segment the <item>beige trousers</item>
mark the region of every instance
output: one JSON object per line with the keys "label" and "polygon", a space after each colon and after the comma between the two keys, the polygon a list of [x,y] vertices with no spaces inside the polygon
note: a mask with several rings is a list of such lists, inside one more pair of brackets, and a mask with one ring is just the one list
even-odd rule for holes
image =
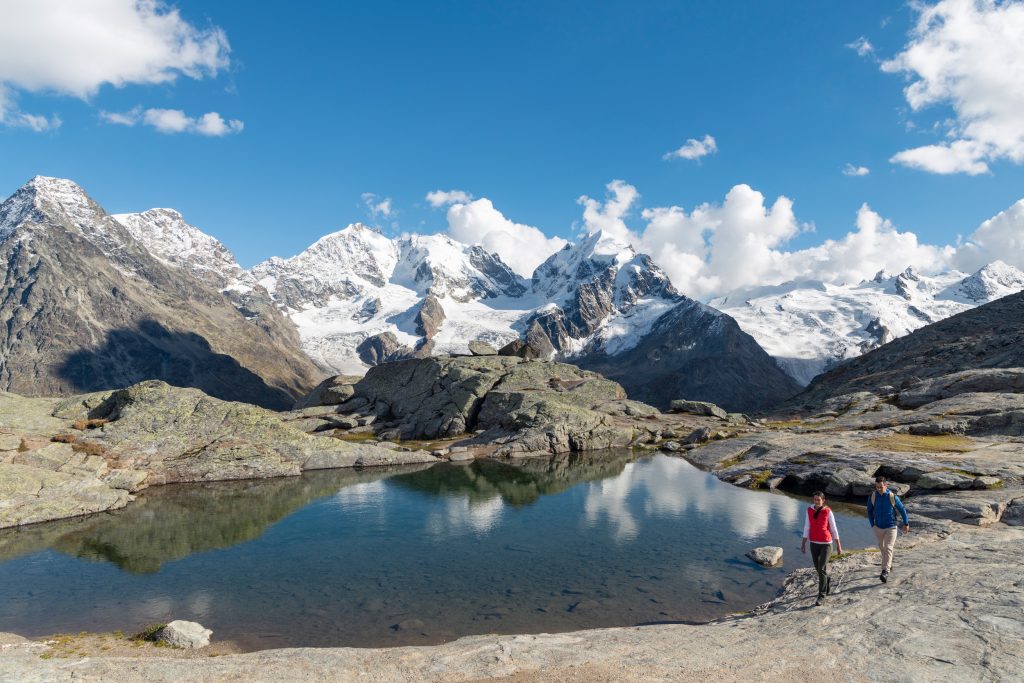
{"label": "beige trousers", "polygon": [[874,532],[881,552],[882,569],[886,572],[891,571],[894,548],[897,535],[897,528],[895,527],[884,529],[873,527]]}

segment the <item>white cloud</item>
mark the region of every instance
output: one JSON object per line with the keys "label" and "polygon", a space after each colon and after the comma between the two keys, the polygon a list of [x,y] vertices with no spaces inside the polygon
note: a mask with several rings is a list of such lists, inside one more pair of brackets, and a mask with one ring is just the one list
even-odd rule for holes
{"label": "white cloud", "polygon": [[863,36],[845,46],[856,51],[859,56],[864,57],[873,53],[875,49],[868,39]]}
{"label": "white cloud", "polygon": [[955,261],[958,268],[965,271],[972,272],[993,261],[1000,260],[1020,268],[1024,268],[1024,198],[995,216],[983,222],[957,251]]}
{"label": "white cloud", "polygon": [[714,136],[707,134],[700,140],[690,138],[681,147],[676,150],[663,155],[663,159],[679,158],[690,160],[697,160],[703,157],[717,152],[717,146]]}
{"label": "white cloud", "polygon": [[594,232],[602,230],[619,237],[624,238],[631,233],[624,220],[633,204],[639,199],[639,193],[635,187],[621,180],[614,180],[605,186],[610,196],[603,202],[584,195],[576,201],[585,207],[583,216],[585,229],[589,232]]}
{"label": "white cloud", "polygon": [[603,203],[584,196],[584,225],[590,232],[601,228],[631,242],[637,250],[648,254],[664,269],[678,289],[691,296],[704,300],[744,287],[776,284],[795,279],[818,279],[828,281],[858,281],[872,277],[879,269],[898,271],[912,265],[924,272],[933,272],[948,265],[955,249],[921,244],[913,233],[900,231],[865,205],[857,213],[856,229],[838,240],[828,240],[815,247],[792,251],[784,249],[791,240],[812,227],[797,220],[791,199],[781,196],[769,206],[761,193],[746,185],[733,186],[721,204],[703,203],[689,212],[678,206],[648,208],[642,211],[643,230],[631,231],[624,220],[639,195],[635,188],[620,180],[608,185],[609,198]]}
{"label": "white cloud", "polygon": [[396,216],[398,212],[392,207],[392,199],[389,197],[382,198],[373,193],[367,192],[360,195],[363,201],[373,219],[382,218],[390,218]]}
{"label": "white cloud", "polygon": [[209,112],[195,118],[189,117],[183,111],[174,109],[148,109],[144,111],[138,106],[126,112],[115,112],[101,111],[100,116],[102,120],[115,125],[133,126],[142,123],[152,127],[159,132],[169,134],[188,132],[213,137],[221,137],[229,134],[242,132],[245,124],[239,120],[225,120],[218,112]]}
{"label": "white cloud", "polygon": [[[447,212],[448,232],[452,238],[465,243],[479,245],[490,252],[495,253],[516,273],[529,278],[535,269],[552,254],[562,248],[567,242],[559,237],[549,238],[538,228],[511,221],[495,208],[489,199],[483,198],[467,202],[453,201]],[[469,198],[465,193],[459,193]]]}
{"label": "white cloud", "polygon": [[[18,112],[10,95],[14,90],[90,98],[104,85],[152,84],[173,82],[180,76],[198,79],[214,75],[229,65],[229,45],[223,30],[214,26],[199,28],[185,21],[176,9],[159,0],[77,0],[70,2],[55,0],[4,0],[0,25],[0,124],[46,130],[59,126],[59,119]],[[195,125],[196,133],[219,135],[236,131],[235,123],[210,118]]]}
{"label": "white cloud", "polygon": [[849,163],[847,163],[841,172],[847,176],[853,176],[855,177],[868,175],[871,172],[869,168],[862,166],[855,166]]}
{"label": "white cloud", "polygon": [[988,163],[1005,158],[1015,163],[1024,163],[1024,71],[1024,3],[1017,0],[943,0],[933,5],[913,4],[920,14],[909,41],[901,53],[882,63],[882,71],[904,74],[911,81],[903,93],[914,112],[933,105],[949,105],[956,117],[942,127],[950,141],[902,151],[892,157],[892,162],[935,173],[966,173],[974,175],[988,171]]}
{"label": "white cloud", "polygon": [[36,132],[43,132],[59,128],[62,122],[58,115],[52,115],[49,119],[45,116],[25,113],[20,111],[10,90],[0,82],[0,126],[5,126],[23,128],[28,128]]}
{"label": "white cloud", "polygon": [[457,203],[466,204],[472,201],[472,195],[461,190],[444,191],[438,190],[427,193],[426,199],[434,209],[439,207]]}

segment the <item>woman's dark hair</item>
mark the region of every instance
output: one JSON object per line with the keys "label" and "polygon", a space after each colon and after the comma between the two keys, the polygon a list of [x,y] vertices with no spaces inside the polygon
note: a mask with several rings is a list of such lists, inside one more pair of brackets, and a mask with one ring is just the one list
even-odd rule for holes
{"label": "woman's dark hair", "polygon": [[[815,491],[812,495],[812,499],[816,497],[820,497],[824,500],[826,495],[821,491]],[[813,515],[816,520],[822,509],[824,509],[824,507],[815,509]]]}

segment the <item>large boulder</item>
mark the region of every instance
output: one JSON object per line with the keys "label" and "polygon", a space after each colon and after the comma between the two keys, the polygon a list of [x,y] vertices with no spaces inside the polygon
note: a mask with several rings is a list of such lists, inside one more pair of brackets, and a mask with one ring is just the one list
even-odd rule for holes
{"label": "large boulder", "polygon": [[670,402],[670,410],[674,412],[686,413],[698,415],[717,417],[724,420],[728,418],[728,413],[718,406],[713,403],[700,401],[684,400],[677,399]]}
{"label": "large boulder", "polygon": [[614,382],[571,365],[546,362],[532,363],[514,355],[410,359],[373,367],[356,386],[356,395],[340,408],[381,416],[374,426],[396,431],[402,439],[435,439],[484,430],[481,440],[502,442],[504,453],[547,453],[595,449],[629,445],[634,437],[631,421],[655,412],[648,407],[625,401],[625,391]]}
{"label": "large boulder", "polygon": [[153,639],[168,646],[183,649],[192,649],[208,646],[213,632],[196,622],[180,620],[175,620],[166,625],[154,634]]}
{"label": "large boulder", "polygon": [[355,384],[360,380],[362,376],[341,374],[327,378],[294,405],[295,411],[311,407],[340,404],[351,398],[355,392]]}
{"label": "large boulder", "polygon": [[486,342],[478,340],[471,340],[468,344],[468,348],[471,354],[477,356],[488,356],[497,355],[497,350],[490,344]]}
{"label": "large boulder", "polygon": [[778,565],[782,560],[784,552],[781,547],[769,546],[765,546],[752,549],[745,555],[758,564],[767,567],[773,567]]}

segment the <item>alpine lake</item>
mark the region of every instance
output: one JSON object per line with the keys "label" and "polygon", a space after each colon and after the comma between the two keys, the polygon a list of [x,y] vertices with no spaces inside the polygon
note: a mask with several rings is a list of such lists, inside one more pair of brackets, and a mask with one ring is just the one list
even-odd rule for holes
{"label": "alpine lake", "polygon": [[[470,634],[551,632],[669,622],[702,622],[749,609],[776,596],[787,573],[811,562],[798,551],[807,501],[773,492],[735,488],[675,457],[604,451],[530,460],[311,472],[294,478],[153,487],[123,510],[0,532],[0,630],[33,637],[62,632],[121,630],[126,634],[175,619],[196,621],[213,630],[215,641],[232,641],[243,650],[308,646],[390,646],[440,643]],[[875,542],[861,508],[832,504],[845,549],[872,547]],[[773,544],[785,549],[782,567],[763,568],[744,557],[748,549]]]}

